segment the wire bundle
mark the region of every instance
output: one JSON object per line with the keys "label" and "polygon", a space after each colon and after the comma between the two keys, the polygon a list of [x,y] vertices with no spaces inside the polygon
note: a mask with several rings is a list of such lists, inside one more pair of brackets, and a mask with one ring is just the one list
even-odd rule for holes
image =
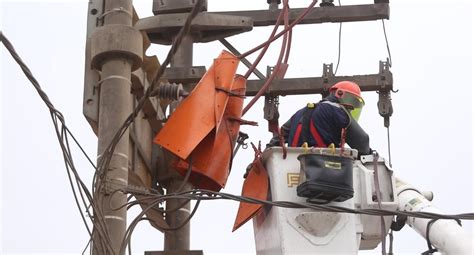
{"label": "wire bundle", "polygon": [[[64,161],[74,198],[84,224],[91,238],[92,238],[92,232],[86,218],[93,219],[97,217],[98,221],[92,221],[94,229],[97,229],[97,234],[101,236],[104,240],[108,240],[105,223],[100,216],[100,211],[96,203],[94,202],[92,194],[80,177],[74,164],[70,146],[69,143],[69,137],[71,137],[94,168],[95,170],[96,168],[94,164],[67,126],[62,113],[55,108],[46,94],[42,89],[39,83],[35,78],[30,70],[16,52],[13,46],[5,36],[0,31],[0,39],[4,45],[21,68],[24,73],[48,108],[54,125],[56,135],[63,154]],[[102,247],[104,251],[111,251],[110,242],[104,242]]]}

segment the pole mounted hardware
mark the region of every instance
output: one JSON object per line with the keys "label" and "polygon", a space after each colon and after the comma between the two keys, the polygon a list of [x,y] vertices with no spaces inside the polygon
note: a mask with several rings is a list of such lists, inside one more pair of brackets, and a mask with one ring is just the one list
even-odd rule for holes
{"label": "pole mounted hardware", "polygon": [[[193,9],[197,2],[197,0],[153,0],[153,5],[152,9],[155,16],[156,15],[174,13],[189,13]],[[201,7],[201,11],[207,11],[207,7],[208,5],[207,0],[204,0],[204,2]]]}
{"label": "pole mounted hardware", "polygon": [[[192,20],[190,32],[194,42],[208,42],[250,31],[252,30],[253,26],[251,18],[242,16],[236,16],[205,12],[201,12]],[[183,25],[189,14],[190,13],[170,13],[168,14],[161,14],[141,19],[137,23],[135,27],[140,30],[145,31],[148,35],[152,43],[167,45],[171,45],[175,36]]]}
{"label": "pole mounted hardware", "polygon": [[380,77],[379,79],[380,85],[380,89],[378,92],[379,96],[379,100],[377,104],[379,113],[384,119],[384,126],[388,128],[390,125],[390,118],[393,113],[393,108],[391,100],[391,91],[393,91],[393,85],[388,85],[390,79],[393,83],[390,70],[389,60],[385,61],[379,61],[379,73]]}
{"label": "pole mounted hardware", "polygon": [[281,4],[281,0],[267,0],[268,5],[269,4],[273,4],[276,3],[277,4]]}
{"label": "pole mounted hardware", "polygon": [[[325,76],[323,71],[323,77],[286,78],[279,80],[275,80],[268,90],[266,95],[290,95],[313,94],[323,94],[327,92],[330,87],[338,82],[347,80],[352,81],[358,84],[362,91],[372,91],[391,90],[393,87],[393,77],[387,65],[383,71],[376,74],[345,76],[330,76],[331,73],[327,66],[322,70],[327,70]],[[246,96],[255,96],[264,83],[262,80],[249,80],[247,83],[247,87]]]}
{"label": "pole mounted hardware", "polygon": [[322,96],[325,97],[329,95],[329,90],[332,85],[330,84],[330,80],[335,76],[333,70],[333,65],[332,63],[330,64],[323,64],[323,75],[322,75],[324,86],[324,91],[322,92]]}
{"label": "pole mounted hardware", "polygon": [[320,4],[320,7],[333,7],[335,6],[333,2],[335,1],[331,0],[322,0]]}
{"label": "pole mounted hardware", "polygon": [[377,104],[379,112],[379,113],[384,119],[384,126],[388,128],[390,125],[390,118],[393,113],[393,108],[391,100],[391,92],[389,91],[383,91],[379,92],[379,100]]}
{"label": "pole mounted hardware", "polygon": [[248,148],[248,144],[244,142],[249,138],[249,135],[246,133],[239,131],[239,134],[236,142],[237,144],[234,150],[233,151],[233,157],[235,157],[241,146],[243,149],[247,149]]}

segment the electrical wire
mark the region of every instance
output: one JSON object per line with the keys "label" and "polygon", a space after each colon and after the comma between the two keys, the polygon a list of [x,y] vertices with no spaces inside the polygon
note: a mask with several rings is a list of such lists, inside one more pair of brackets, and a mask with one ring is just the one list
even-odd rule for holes
{"label": "electrical wire", "polygon": [[231,200],[241,202],[286,208],[300,209],[304,208],[327,212],[349,213],[353,214],[375,216],[395,216],[393,215],[429,219],[445,219],[474,220],[474,213],[448,214],[439,214],[427,212],[398,211],[382,209],[354,209],[332,205],[324,205],[286,201],[273,201],[263,200],[221,192],[202,189],[195,189],[178,193],[162,195],[147,193],[138,190],[130,189],[126,186],[122,186],[121,191],[133,194],[135,193],[155,198],[154,203],[157,203],[165,201],[169,199],[186,199],[198,201],[207,200]]}
{"label": "electrical wire", "polygon": [[394,230],[390,229],[389,236],[389,248],[388,255],[392,255],[394,254],[393,251],[393,239],[394,241],[393,231]]}
{"label": "electrical wire", "polygon": [[252,49],[238,56],[238,58],[243,58],[255,52],[276,40],[285,34],[297,24],[303,20],[305,16],[309,13],[316,4],[318,0],[313,0],[306,10],[301,13],[289,26],[277,34],[272,38],[264,42]]}
{"label": "electrical wire", "polygon": [[390,50],[389,43],[387,36],[384,20],[382,18],[382,22],[384,34],[386,45],[387,50],[389,57],[389,66],[392,67],[392,59]]}
{"label": "electrical wire", "polygon": [[[244,76],[245,79],[247,79],[256,68],[263,57],[267,51],[270,45],[270,43],[268,44],[266,44],[262,49],[256,59],[252,65],[247,71]],[[284,15],[285,10],[283,8],[280,12],[274,27],[270,35],[268,40],[269,40],[274,37],[278,29],[280,22]],[[246,57],[244,57],[243,58],[241,54],[241,59]]]}
{"label": "electrical wire", "polygon": [[[292,41],[293,31],[294,30],[290,29],[288,31],[288,37],[287,41],[286,50],[283,62],[286,66],[288,64],[291,48]],[[284,0],[284,5],[286,10],[284,14],[284,27],[286,30],[289,26],[289,13],[290,9],[289,4],[289,0]]]}
{"label": "electrical wire", "polygon": [[[336,75],[339,67],[341,54],[341,50],[342,26],[342,22],[340,22],[339,25],[338,42],[338,53],[337,64],[334,73],[334,75]],[[341,4],[340,0],[338,0],[339,7]]]}
{"label": "electrical wire", "polygon": [[[278,73],[279,73],[281,67],[283,63],[282,62],[283,58],[287,55],[288,47],[288,35],[289,34],[285,33],[283,38],[279,56],[275,67],[269,78],[265,82],[261,89],[257,93],[246,106],[242,109],[242,116],[246,114],[248,111],[256,102],[268,89]],[[284,0],[284,7],[282,11],[285,19],[288,19],[288,11],[289,9],[288,0]],[[286,26],[284,30],[288,31],[293,27],[290,25]],[[311,9],[311,6],[302,13],[306,16],[307,11]],[[289,21],[284,22],[287,24]]]}
{"label": "electrical wire", "polygon": [[[18,54],[11,43],[1,30],[0,33],[0,38],[3,44],[20,67],[27,78],[34,87],[40,97],[50,111],[52,121],[54,125],[55,131],[60,147],[62,151],[66,169],[76,205],[79,211],[85,227],[92,239],[94,230],[91,232],[86,220],[85,214],[81,210],[84,205],[88,217],[91,219],[101,214],[93,214],[88,210],[89,206],[93,206],[93,209],[97,209],[93,202],[91,194],[87,187],[81,179],[75,167],[68,139],[68,136],[72,137],[74,141],[91,164],[95,168],[93,163],[80,144],[66,125],[65,120],[62,113],[57,110],[51,102],[46,93],[42,89],[39,83],[34,76],[31,71]],[[106,240],[108,239],[106,233],[101,231],[102,225],[100,221],[96,223],[92,221],[93,227],[99,229],[98,234],[101,239]],[[103,242],[102,245],[103,251],[111,251],[111,245],[107,242]],[[77,188],[81,197],[82,205],[79,201],[74,183],[76,183]]]}
{"label": "electrical wire", "polygon": [[389,162],[389,166],[392,167],[392,163],[391,148],[390,130],[390,129],[391,128],[387,127],[387,144],[388,150]]}

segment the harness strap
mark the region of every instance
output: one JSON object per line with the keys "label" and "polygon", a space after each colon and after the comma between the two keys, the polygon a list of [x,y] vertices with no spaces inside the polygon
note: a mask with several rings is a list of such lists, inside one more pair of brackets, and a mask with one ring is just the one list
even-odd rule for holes
{"label": "harness strap", "polygon": [[318,147],[327,147],[327,146],[324,142],[321,136],[317,130],[315,126],[313,121],[311,119],[310,126],[310,131],[314,139],[316,140]]}
{"label": "harness strap", "polygon": [[[293,139],[291,145],[293,147],[297,147],[298,145],[299,139],[303,130],[303,128],[305,128],[305,132],[307,133],[307,126],[309,126],[309,130],[314,139],[315,139],[317,147],[327,147],[327,146],[321,136],[317,130],[311,117],[312,112],[315,108],[314,104],[311,108],[307,108],[300,119],[299,119]],[[302,125],[305,124],[305,127]]]}
{"label": "harness strap", "polygon": [[303,126],[301,122],[299,122],[296,129],[291,146],[293,147],[297,147],[300,136],[301,135],[302,127]]}
{"label": "harness strap", "polygon": [[346,141],[346,134],[347,128],[343,128],[341,132],[341,139],[340,146],[341,152],[341,156],[343,155],[345,143]]}

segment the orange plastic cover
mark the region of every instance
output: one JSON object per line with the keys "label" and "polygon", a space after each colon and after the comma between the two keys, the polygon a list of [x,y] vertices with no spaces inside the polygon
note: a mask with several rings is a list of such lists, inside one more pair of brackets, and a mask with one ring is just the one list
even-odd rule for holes
{"label": "orange plastic cover", "polygon": [[182,159],[186,159],[201,141],[219,124],[221,120],[228,101],[229,95],[221,90],[231,91],[234,77],[239,61],[236,57],[227,51],[223,51],[214,62],[188,97],[180,104],[154,139],[154,141]]}
{"label": "orange plastic cover", "polygon": [[[192,158],[192,171],[189,180],[195,187],[217,191],[224,187],[230,172],[231,162],[234,147],[240,128],[240,122],[235,119],[240,119],[242,111],[245,92],[246,88],[246,79],[242,76],[236,75],[231,93],[235,94],[229,98],[228,103],[225,109],[222,120],[217,129],[217,134],[215,129],[209,133],[191,154],[187,161],[181,160],[177,163],[176,168],[180,174],[184,176],[188,170],[190,158]],[[241,96],[243,97],[236,96],[236,94]]]}
{"label": "orange plastic cover", "polygon": [[[268,195],[269,182],[268,179],[268,174],[260,159],[256,159],[253,164],[251,169],[247,177],[244,182],[242,189],[242,196],[263,200],[266,200]],[[234,225],[232,231],[236,230],[244,224],[255,216],[263,207],[263,205],[243,202],[240,202],[239,207]]]}

